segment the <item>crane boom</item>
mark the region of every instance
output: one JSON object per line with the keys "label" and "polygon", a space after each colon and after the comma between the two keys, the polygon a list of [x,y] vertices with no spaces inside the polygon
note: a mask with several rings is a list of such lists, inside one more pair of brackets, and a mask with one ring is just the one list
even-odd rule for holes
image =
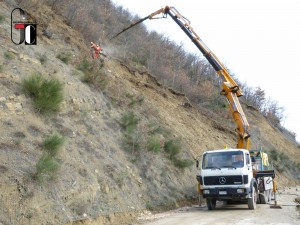
{"label": "crane boom", "polygon": [[221,95],[223,95],[227,98],[229,105],[230,110],[233,116],[233,118],[237,126],[236,130],[238,138],[237,143],[237,148],[250,150],[250,141],[249,124],[238,99],[238,97],[243,95],[238,85],[231,76],[226,68],[220,61],[212,51],[207,47],[194,30],[190,25],[190,21],[183,16],[173,7],[167,6],[158,10],[138,21],[132,24],[117,34],[112,39],[116,37],[127,30],[140,23],[148,19],[155,19],[156,15],[163,13],[163,15],[169,15],[177,24],[191,40],[204,56],[215,70],[219,76],[222,80],[222,88]]}

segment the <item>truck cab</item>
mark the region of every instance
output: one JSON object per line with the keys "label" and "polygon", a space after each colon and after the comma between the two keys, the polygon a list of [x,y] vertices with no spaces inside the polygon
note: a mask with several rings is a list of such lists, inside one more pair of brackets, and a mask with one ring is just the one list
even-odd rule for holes
{"label": "truck cab", "polygon": [[255,209],[258,195],[258,188],[256,180],[253,176],[253,171],[251,159],[249,151],[244,149],[223,149],[221,150],[205,151],[202,157],[202,164],[200,170],[200,175],[196,177],[200,186],[201,192],[207,203],[208,209],[211,210],[215,208],[217,200],[235,200],[248,202],[249,209]]}

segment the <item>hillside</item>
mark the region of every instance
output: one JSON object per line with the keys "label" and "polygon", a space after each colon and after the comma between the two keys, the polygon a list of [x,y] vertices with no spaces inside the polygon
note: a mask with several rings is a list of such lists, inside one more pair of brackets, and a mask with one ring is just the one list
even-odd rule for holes
{"label": "hillside", "polygon": [[[184,95],[162,85],[157,80],[146,68],[136,63],[117,59],[112,53],[118,49],[110,43],[103,47],[111,55],[101,63],[97,74],[89,74],[78,66],[84,62],[84,55],[89,55],[89,41],[84,39],[83,35],[68,25],[65,18],[55,13],[48,7],[43,5],[30,11],[38,24],[38,41],[37,46],[15,45],[11,42],[10,31],[10,14],[15,5],[8,1],[0,3],[1,28],[0,33],[0,119],[1,123],[0,156],[0,225],[17,224],[126,224],[140,212],[161,206],[164,209],[176,207],[188,200],[194,199],[196,195],[196,167],[187,165],[206,150],[235,146],[235,135],[230,118],[219,118],[206,110],[193,106]],[[245,111],[254,132],[253,146],[265,145],[269,152],[273,149],[285,155],[285,159],[289,164],[300,165],[299,146],[287,138],[275,128],[255,109],[244,105]],[[22,85],[25,79],[39,72],[46,80],[57,79],[63,86],[63,101],[58,113],[42,113],[34,107],[32,98],[23,91]],[[58,134],[64,137],[65,141],[57,156],[59,168],[51,178],[36,179],[33,175],[37,173],[37,164],[43,155],[43,142],[51,134]],[[282,169],[278,172],[279,189],[299,183],[292,175],[293,171]],[[163,150],[166,143],[174,143],[182,148],[175,161],[168,152]],[[132,114],[137,120],[133,132],[124,125],[124,117]],[[150,141],[159,142],[158,151],[151,151]],[[50,37],[42,33],[42,28],[46,23],[51,33]],[[187,162],[182,166],[176,166],[176,162]],[[61,58],[67,53],[67,60]],[[98,67],[99,63],[89,62]]]}

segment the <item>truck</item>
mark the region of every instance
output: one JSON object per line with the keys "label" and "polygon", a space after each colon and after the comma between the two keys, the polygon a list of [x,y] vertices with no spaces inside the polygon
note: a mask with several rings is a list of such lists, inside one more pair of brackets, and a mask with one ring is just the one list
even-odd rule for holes
{"label": "truck", "polygon": [[133,23],[110,39],[112,39],[129,29],[148,19],[159,19],[155,16],[162,14],[162,18],[170,16],[195,45],[200,51],[214,69],[222,81],[222,89],[220,94],[226,97],[234,120],[237,126],[235,130],[237,134],[237,143],[236,148],[228,149],[222,149],[207,151],[204,152],[201,159],[201,167],[198,159],[196,162],[197,168],[200,168],[200,173],[196,177],[198,184],[198,191],[206,200],[207,206],[209,210],[215,209],[217,200],[229,201],[233,200],[247,203],[249,209],[255,209],[257,203],[267,203],[270,199],[272,192],[274,192],[276,206],[276,191],[275,174],[274,170],[270,167],[267,154],[261,150],[250,150],[250,127],[244,112],[238,98],[244,95],[242,91],[230,74],[227,69],[210,49],[206,46],[197,33],[193,29],[189,20],[178,12],[174,7],[166,6]]}
{"label": "truck", "polygon": [[217,150],[207,151],[203,153],[200,175],[197,175],[197,180],[200,186],[200,191],[206,200],[206,203],[209,210],[216,209],[216,200],[227,201],[235,201],[248,203],[248,209],[256,209],[256,203],[260,203],[265,204],[270,202],[273,189],[273,184],[275,176],[274,171],[269,168],[270,166],[267,160],[267,154],[260,150],[232,149],[221,149]]}

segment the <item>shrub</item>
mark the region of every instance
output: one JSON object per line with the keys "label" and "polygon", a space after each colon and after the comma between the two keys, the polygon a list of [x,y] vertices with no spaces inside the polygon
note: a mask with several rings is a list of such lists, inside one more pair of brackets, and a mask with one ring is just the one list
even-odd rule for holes
{"label": "shrub", "polygon": [[55,157],[60,149],[64,143],[64,138],[59,135],[55,134],[55,135],[50,136],[45,139],[42,145],[44,152],[40,159],[38,161],[36,165],[36,173],[32,177],[40,181],[45,178],[50,179],[54,178],[54,176],[59,168],[59,164]]}
{"label": "shrub", "polygon": [[193,161],[186,159],[180,159],[174,158],[174,160],[173,161],[175,166],[181,169],[183,169],[191,166],[195,163]]}
{"label": "shrub", "polygon": [[0,23],[2,23],[4,19],[4,16],[0,15]]}
{"label": "shrub", "polygon": [[55,112],[59,111],[59,107],[61,103],[63,100],[63,92],[62,94],[63,89],[62,84],[57,80],[53,80],[55,79],[49,80],[49,81],[43,78],[41,74],[33,74],[33,75],[26,79],[24,79],[22,84],[24,92],[32,97],[34,102],[34,107],[39,111],[43,113],[48,112]]}
{"label": "shrub", "polygon": [[146,209],[150,211],[153,211],[155,208],[152,203],[148,202],[146,204]]}
{"label": "shrub", "polygon": [[81,61],[77,67],[77,69],[83,72],[84,74],[83,82],[87,83],[94,86],[94,87],[99,88],[102,90],[105,89],[106,85],[107,85],[108,81],[104,75],[101,71],[104,65],[104,60],[102,59],[99,60],[101,61],[96,61],[90,62],[85,56]]}
{"label": "shrub", "polygon": [[132,133],[137,127],[138,123],[138,119],[134,114],[133,112],[130,112],[123,114],[121,118],[121,124],[124,129],[127,129],[125,130],[129,133]]}
{"label": "shrub", "polygon": [[3,70],[3,65],[0,65],[0,73],[2,73],[4,69]]}
{"label": "shrub", "polygon": [[181,141],[178,139],[174,139],[176,140],[171,139],[171,140],[166,141],[164,145],[164,151],[168,153],[171,160],[177,168],[183,169],[191,166],[192,164],[193,166],[193,161],[186,159],[178,159],[178,154],[180,153],[181,149]]}
{"label": "shrub", "polygon": [[39,94],[39,92],[44,81],[44,80],[41,74],[37,73],[32,75],[28,78],[23,80],[22,87],[23,85],[23,91],[28,95],[31,97],[37,98]]}
{"label": "shrub", "polygon": [[179,140],[171,140],[173,139],[166,141],[164,145],[164,148],[165,152],[169,153],[171,159],[173,158],[180,152],[181,148],[181,144]]}
{"label": "shrub", "polygon": [[48,59],[46,54],[41,55],[39,57],[39,61],[40,61],[42,65],[46,63]]}
{"label": "shrub", "polygon": [[7,51],[7,52],[4,53],[5,60],[6,59],[11,60],[15,58],[15,55],[12,53]]}
{"label": "shrub", "polygon": [[52,178],[59,167],[59,163],[54,158],[50,156],[45,156],[44,154],[39,160],[36,165],[36,174],[37,178],[41,178],[41,177],[46,175]]}
{"label": "shrub", "polygon": [[141,136],[136,129],[134,130],[125,132],[123,141],[124,143],[124,147],[128,150],[132,152],[132,153],[137,152],[141,149]]}
{"label": "shrub", "polygon": [[55,134],[51,136],[50,136],[44,140],[43,144],[43,148],[47,153],[50,156],[55,157],[57,154],[59,150],[62,146],[63,145],[65,140],[64,139],[62,136]]}
{"label": "shrub", "polygon": [[56,57],[66,64],[68,64],[70,62],[71,58],[71,54],[69,53],[63,53],[65,52],[58,54]]}
{"label": "shrub", "polygon": [[144,96],[139,96],[139,97],[135,99],[131,99],[131,101],[128,105],[128,106],[133,107],[137,105],[137,104],[140,105],[144,102]]}
{"label": "shrub", "polygon": [[86,57],[84,57],[77,67],[77,69],[83,72],[85,72],[92,71],[93,67],[92,63],[89,62]]}
{"label": "shrub", "polygon": [[137,128],[138,124],[138,119],[133,112],[130,112],[123,114],[121,118],[121,126],[125,129],[124,138],[123,142],[124,142],[126,148],[132,152],[136,152],[141,149],[141,134],[138,130]]}
{"label": "shrub", "polygon": [[269,152],[269,156],[271,160],[271,162],[274,166],[279,172],[288,171],[297,171],[297,164],[284,153],[277,151],[279,150],[273,149]]}
{"label": "shrub", "polygon": [[288,156],[283,153],[281,153],[277,150],[276,149],[272,149],[269,154],[271,159],[273,160],[271,161],[280,161],[284,162],[288,160],[289,160]]}
{"label": "shrub", "polygon": [[59,107],[61,102],[63,101],[62,88],[62,84],[57,80],[51,80],[49,81],[44,81],[43,85],[42,85],[38,96],[35,100],[34,104],[37,109],[42,112],[55,112],[59,111]]}
{"label": "shrub", "polygon": [[96,89],[105,90],[106,87],[108,83],[108,79],[107,79],[103,76],[101,76],[97,73],[84,73],[84,77],[83,82],[84,82],[96,88]]}
{"label": "shrub", "polygon": [[147,142],[147,148],[148,150],[156,153],[160,152],[161,148],[160,140],[157,137],[153,136],[149,138]]}

